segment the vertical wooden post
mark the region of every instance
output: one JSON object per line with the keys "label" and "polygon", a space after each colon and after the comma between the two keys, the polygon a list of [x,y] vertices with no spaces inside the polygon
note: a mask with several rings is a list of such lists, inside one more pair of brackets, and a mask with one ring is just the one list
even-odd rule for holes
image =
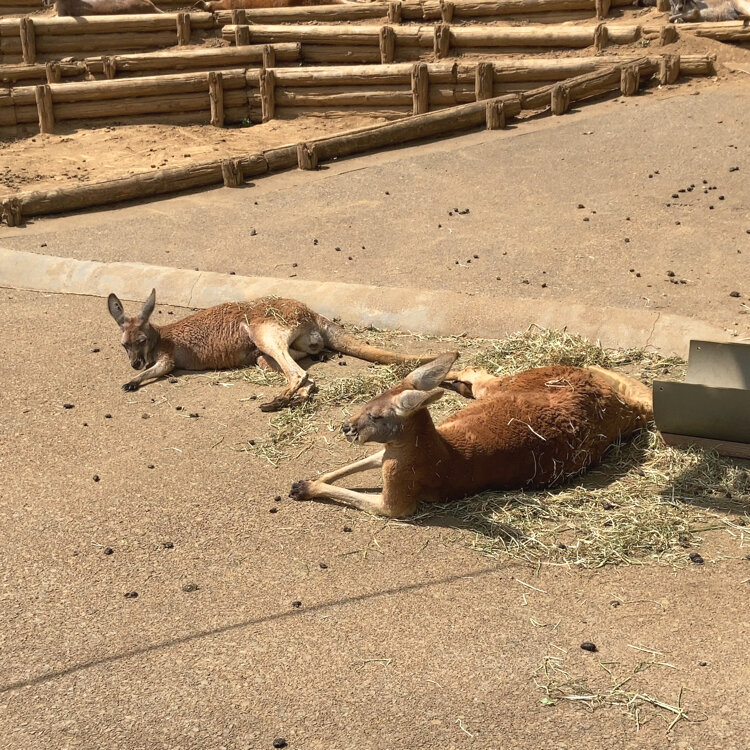
{"label": "vertical wooden post", "polygon": [[550,103],[552,114],[558,116],[564,114],[568,110],[570,102],[570,91],[567,85],[563,82],[554,85],[551,90],[551,96]]}
{"label": "vertical wooden post", "polygon": [[191,36],[191,29],[190,14],[185,12],[181,12],[177,14],[176,20],[177,40],[178,46],[185,46],[190,44]]}
{"label": "vertical wooden post", "polygon": [[395,53],[396,35],[392,26],[385,25],[380,27],[379,32],[379,40],[380,58],[381,64],[385,64],[392,63],[395,58]]}
{"label": "vertical wooden post", "polygon": [[238,46],[249,45],[251,42],[250,27],[247,25],[237,25],[235,28],[235,45]]}
{"label": "vertical wooden post", "polygon": [[602,51],[608,44],[609,39],[607,26],[602,22],[595,27],[593,43],[597,51]]}
{"label": "vertical wooden post", "polygon": [[441,20],[444,23],[449,23],[453,20],[454,12],[455,8],[454,3],[447,0],[440,0]]}
{"label": "vertical wooden post", "polygon": [[388,5],[388,14],[387,19],[389,24],[400,24],[402,20],[402,5],[401,0],[391,0]]}
{"label": "vertical wooden post", "polygon": [[494,85],[494,68],[491,62],[478,62],[476,66],[475,77],[475,97],[477,101],[492,98]]}
{"label": "vertical wooden post", "polygon": [[51,133],[54,129],[54,116],[51,91],[50,87],[47,83],[46,85],[38,85],[34,88],[36,104],[38,112],[39,126],[41,133]]}
{"label": "vertical wooden post", "polygon": [[316,143],[299,143],[297,146],[297,154],[298,168],[305,170],[313,170],[317,168],[318,164],[318,151]]}
{"label": "vertical wooden post", "polygon": [[275,48],[269,44],[264,44],[262,51],[262,67],[267,68],[272,68],[276,67],[276,57]]}
{"label": "vertical wooden post", "polygon": [[61,80],[61,68],[59,62],[54,61],[50,61],[45,63],[45,71],[47,83],[59,83]]}
{"label": "vertical wooden post", "polygon": [[623,96],[634,96],[638,91],[640,83],[640,71],[638,65],[634,64],[628,64],[622,66],[620,71],[621,75],[620,84],[620,89]]}
{"label": "vertical wooden post", "polygon": [[10,197],[0,201],[0,216],[6,223],[8,227],[20,226],[22,222],[22,211],[20,201],[15,197]]}
{"label": "vertical wooden post", "polygon": [[115,78],[117,70],[116,62],[116,58],[111,56],[102,56],[102,71],[105,78],[110,80]]}
{"label": "vertical wooden post", "polygon": [[31,64],[36,62],[36,44],[34,23],[31,17],[21,17],[19,24],[19,29],[23,62],[26,64]]}
{"label": "vertical wooden post", "polygon": [[275,74],[273,69],[260,69],[259,75],[260,91],[262,114],[262,122],[265,123],[274,118],[275,114]]}
{"label": "vertical wooden post", "polygon": [[611,4],[611,0],[595,0],[596,13],[596,17],[601,20],[605,18],[609,15]]}
{"label": "vertical wooden post", "polygon": [[661,28],[659,39],[659,46],[665,46],[673,43],[678,40],[678,33],[675,25],[670,23]]}
{"label": "vertical wooden post", "polygon": [[216,127],[224,127],[224,106],[223,83],[223,77],[221,72],[212,71],[208,73],[208,85],[211,117],[210,124]]}
{"label": "vertical wooden post", "polygon": [[448,57],[450,49],[450,26],[447,24],[440,23],[435,25],[434,30],[434,53],[437,59]]}
{"label": "vertical wooden post", "polygon": [[661,85],[671,84],[675,83],[680,73],[680,54],[662,54],[659,65],[659,81]]}
{"label": "vertical wooden post", "polygon": [[233,188],[241,186],[245,180],[242,171],[241,160],[238,158],[230,158],[221,161],[221,169],[224,186]]}
{"label": "vertical wooden post", "polygon": [[233,9],[231,12],[231,21],[233,25],[247,25],[248,23],[246,11],[245,9]]}
{"label": "vertical wooden post", "polygon": [[506,127],[506,120],[504,104],[502,102],[494,101],[489,101],[486,106],[486,128],[489,130],[498,129],[502,129]]}
{"label": "vertical wooden post", "polygon": [[413,114],[422,114],[428,112],[429,108],[429,76],[427,64],[423,63],[415,63],[412,68],[411,75],[411,87],[413,106]]}

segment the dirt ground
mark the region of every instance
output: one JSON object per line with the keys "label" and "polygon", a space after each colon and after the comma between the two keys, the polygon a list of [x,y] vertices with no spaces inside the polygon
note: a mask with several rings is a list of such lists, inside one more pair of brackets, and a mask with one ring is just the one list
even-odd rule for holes
{"label": "dirt ground", "polygon": [[[747,747],[750,680],[744,655],[750,630],[746,604],[749,573],[747,540],[719,524],[701,532],[704,563],[608,567],[595,571],[488,559],[470,547],[471,530],[457,530],[455,519],[390,523],[335,505],[292,502],[285,497],[291,482],[353,458],[351,447],[336,438],[339,414],[331,414],[331,440],[275,467],[241,448],[267,432],[270,418],[256,406],[273,388],[206,374],[184,375],[128,394],[119,389],[129,370],[104,300],[0,291],[0,376],[4,385],[1,425],[3,554],[0,563],[0,748],[268,748],[281,737],[293,748],[673,748],[730,749]],[[685,711],[687,717],[668,727],[679,715],[646,702],[632,718],[620,704],[589,711],[577,701],[557,700],[543,689],[557,678],[557,667],[590,690],[608,691],[614,684]],[[361,365],[314,364],[313,375],[335,377]],[[393,346],[419,350],[425,343],[399,338]],[[597,654],[580,649],[583,640],[597,644]],[[158,308],[157,320],[171,312]]]}
{"label": "dirt ground", "polygon": [[329,120],[324,118],[306,117],[288,121],[279,120],[247,127],[217,129],[208,125],[172,126],[167,124],[111,125],[100,128],[65,128],[54,134],[38,134],[21,140],[0,142],[0,195],[8,195],[20,191],[60,187],[74,183],[104,180],[159,168],[178,166],[213,159],[248,154],[298,141],[384,121],[380,118],[351,117]]}

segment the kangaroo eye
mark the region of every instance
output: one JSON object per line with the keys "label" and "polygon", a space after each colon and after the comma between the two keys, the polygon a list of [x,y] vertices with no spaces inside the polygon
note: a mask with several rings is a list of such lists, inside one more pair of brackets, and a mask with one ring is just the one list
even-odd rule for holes
{"label": "kangaroo eye", "polygon": [[371,415],[371,419],[374,421],[378,421],[383,419],[383,416],[381,415]]}

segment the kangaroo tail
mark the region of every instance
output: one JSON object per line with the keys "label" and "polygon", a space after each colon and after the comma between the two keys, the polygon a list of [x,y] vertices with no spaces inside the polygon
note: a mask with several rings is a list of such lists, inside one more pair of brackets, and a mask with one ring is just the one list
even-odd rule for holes
{"label": "kangaroo tail", "polygon": [[327,347],[341,353],[367,361],[382,364],[413,363],[419,365],[432,361],[436,356],[424,356],[400,353],[372,346],[346,333],[342,327],[320,316],[319,323]]}
{"label": "kangaroo tail", "polygon": [[653,420],[653,396],[650,388],[634,378],[596,366],[588,366],[587,368],[597,380],[606,384],[624,401],[638,410],[644,423]]}

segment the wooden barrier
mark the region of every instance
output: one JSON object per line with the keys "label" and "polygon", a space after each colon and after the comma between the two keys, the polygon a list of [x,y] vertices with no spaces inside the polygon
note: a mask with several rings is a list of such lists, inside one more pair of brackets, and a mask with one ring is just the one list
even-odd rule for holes
{"label": "wooden barrier", "polygon": [[[516,116],[523,110],[551,106],[557,114],[562,114],[571,104],[605,92],[621,90],[623,69],[628,67],[639,70],[638,83],[645,77],[639,74],[659,69],[658,58],[642,58],[635,61],[621,63],[522,94],[506,95],[405,118],[393,123],[372,126],[250,155],[152,171],[124,178],[52,190],[20,193],[0,201],[0,215],[8,225],[19,225],[25,217],[70,211],[222,184],[237,187],[244,179],[296,166],[306,169],[315,168],[320,162],[413,141],[465,131],[477,127],[497,128],[503,126],[507,118]],[[97,85],[111,86],[115,81]]]}
{"label": "wooden barrier", "polygon": [[[41,0],[0,0],[0,17],[13,17],[26,16],[30,14],[37,14],[46,8]],[[162,11],[172,12],[178,9],[190,7],[192,3],[185,0],[157,0],[156,4]]]}
{"label": "wooden barrier", "polygon": [[[250,44],[296,42],[302,44],[301,55],[303,61],[309,63],[338,63],[363,64],[392,61],[395,57],[408,62],[435,55],[439,59],[455,54],[500,54],[509,50],[533,48],[577,48],[596,47],[599,51],[608,44],[629,44],[639,40],[642,27],[635,25],[537,26],[451,26],[444,22],[434,26],[318,25],[245,25],[242,37]],[[227,25],[222,28],[222,37],[235,44],[240,26]]]}
{"label": "wooden barrier", "polygon": [[[315,68],[235,69],[70,83],[50,83],[44,88],[23,85],[9,90],[0,98],[0,128],[38,128],[49,133],[57,122],[116,119],[120,122],[143,122],[158,116],[174,123],[209,123],[219,126],[242,122],[266,122],[272,119],[322,115],[329,117],[363,114],[391,119],[512,93],[523,93],[576,77],[594,75],[604,69],[626,70],[617,79],[626,95],[632,95],[643,79],[658,73],[660,82],[674,83],[678,75],[708,75],[714,70],[711,58],[706,55],[683,56],[669,55],[645,58],[599,57],[557,59],[517,58],[491,62],[401,64]],[[556,109],[563,109],[563,93],[558,89]]]}
{"label": "wooden barrier", "polygon": [[[27,85],[87,79],[95,80],[150,75],[170,74],[181,71],[216,71],[242,67],[272,67],[298,63],[300,55],[300,44],[289,43],[274,45],[253,45],[241,47],[204,48],[145,53],[138,53],[86,58],[82,61],[62,62],[53,61],[28,65],[0,65],[0,84],[6,86]],[[265,61],[273,54],[273,65],[267,66]]]}
{"label": "wooden barrier", "polygon": [[[550,20],[557,22],[581,18],[604,17],[608,14],[610,7],[624,7],[632,4],[632,0],[613,0],[608,4],[599,0],[458,0],[454,2],[441,2],[437,0],[397,0],[389,2],[378,2],[347,5],[312,6],[306,7],[245,9],[247,22],[263,24],[304,23],[308,22],[329,23],[387,19],[389,23],[400,23],[404,21],[443,21],[479,19],[505,19],[528,18],[536,22]],[[234,23],[231,11],[218,11],[216,15],[219,25]]]}
{"label": "wooden barrier", "polygon": [[29,64],[66,57],[82,58],[91,56],[92,52],[115,53],[137,50],[151,50],[189,43],[193,32],[214,29],[216,21],[211,13],[173,13],[169,14],[107,16],[98,17],[64,18],[42,16],[0,20],[0,64],[24,63]]}

